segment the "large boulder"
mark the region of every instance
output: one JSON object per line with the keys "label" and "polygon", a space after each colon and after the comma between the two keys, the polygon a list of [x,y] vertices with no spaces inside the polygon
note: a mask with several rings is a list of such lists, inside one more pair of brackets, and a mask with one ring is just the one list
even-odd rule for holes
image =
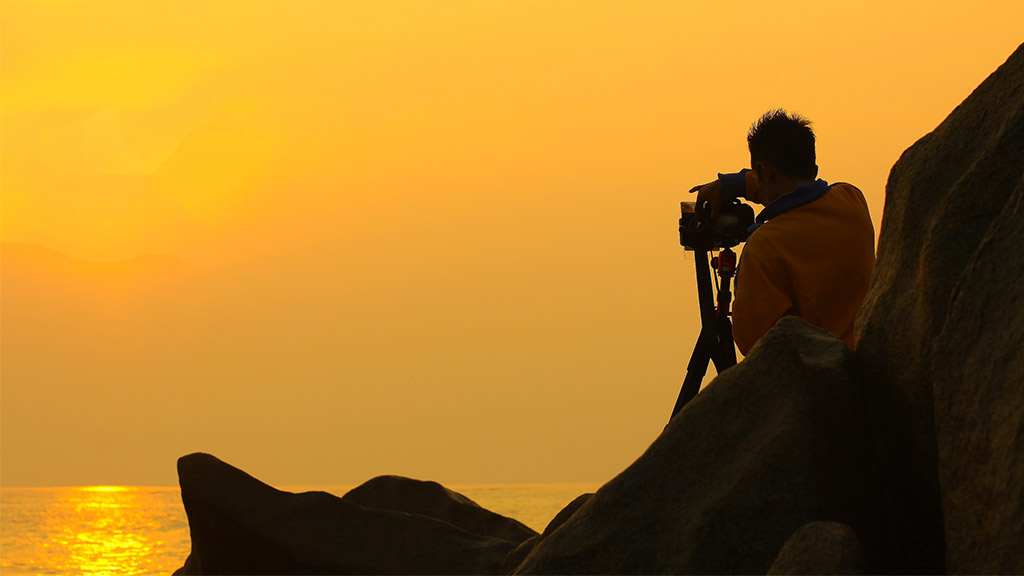
{"label": "large boulder", "polygon": [[795,317],[785,317],[760,340],[742,363],[725,371],[675,417],[662,434],[636,462],[602,488],[551,534],[543,537],[515,572],[521,574],[581,573],[653,574],[658,573],[766,573],[787,539],[800,527],[817,520],[834,520],[851,526],[864,541],[869,564],[878,545],[872,537],[877,532],[879,476],[868,431],[856,359],[840,339]]}
{"label": "large boulder", "polygon": [[541,540],[552,533],[563,524],[592,497],[594,493],[586,493],[577,497],[562,509],[548,524],[542,534],[533,537],[523,542],[506,557],[500,569],[502,574],[508,574],[514,571]]}
{"label": "large boulder", "polygon": [[386,510],[368,509],[324,492],[288,493],[273,488],[208,454],[192,454],[179,459],[178,469],[182,498],[191,530],[192,552],[179,574],[497,574],[503,560],[516,546],[515,542],[473,534],[443,521],[415,514]]}
{"label": "large boulder", "polygon": [[853,574],[863,574],[865,570],[863,547],[853,530],[848,526],[835,522],[813,522],[798,529],[786,542],[768,572],[768,576],[785,575]]}
{"label": "large boulder", "polygon": [[1024,440],[1024,285],[1020,277],[1024,262],[1021,238],[1024,231],[1024,50],[1023,45],[936,128],[906,151],[892,169],[888,184],[873,286],[858,317],[858,350],[866,368],[873,429],[887,473],[887,502],[894,520],[888,533],[892,548],[906,550],[905,563],[894,570],[963,573],[1024,573]]}
{"label": "large boulder", "polygon": [[482,507],[467,497],[446,488],[437,482],[417,480],[399,476],[389,475],[374,478],[345,494],[341,499],[368,508],[397,511],[425,516],[443,521],[475,534],[492,537],[519,543],[537,535],[537,532],[518,521],[495,513]]}

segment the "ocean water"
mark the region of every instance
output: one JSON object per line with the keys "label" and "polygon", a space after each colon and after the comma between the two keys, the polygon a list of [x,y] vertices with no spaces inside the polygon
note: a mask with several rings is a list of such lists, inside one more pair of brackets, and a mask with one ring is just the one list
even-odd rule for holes
{"label": "ocean water", "polygon": [[[83,576],[114,574],[134,575],[169,574],[182,566],[190,550],[190,539],[187,520],[177,487],[144,487],[97,486],[53,488],[0,488],[0,571],[4,576],[25,575],[78,574]],[[538,484],[534,485],[454,485],[449,487],[493,511],[517,519],[539,532],[563,507],[580,494],[597,490],[597,484]],[[282,487],[288,491],[322,490],[341,496],[351,487]]]}

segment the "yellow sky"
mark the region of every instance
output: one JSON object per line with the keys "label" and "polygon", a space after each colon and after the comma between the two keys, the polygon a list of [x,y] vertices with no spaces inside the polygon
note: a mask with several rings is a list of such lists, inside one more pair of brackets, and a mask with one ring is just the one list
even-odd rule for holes
{"label": "yellow sky", "polygon": [[175,457],[206,450],[276,484],[350,484],[386,472],[450,482],[605,481],[631,462],[660,431],[672,407],[698,327],[691,261],[683,261],[675,230],[678,203],[691,185],[746,166],[745,130],[765,109],[782,106],[814,120],[822,179],[858,184],[880,224],[887,172],[903,150],[934,127],[1019,45],[1024,15],[1022,2],[781,2],[511,2],[3,0],[0,40],[0,235],[3,241],[2,484],[173,484]]}

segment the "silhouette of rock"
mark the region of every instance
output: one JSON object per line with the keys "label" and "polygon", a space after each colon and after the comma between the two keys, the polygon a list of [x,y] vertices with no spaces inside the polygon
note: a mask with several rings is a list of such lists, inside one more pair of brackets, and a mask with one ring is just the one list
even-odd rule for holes
{"label": "silhouette of rock", "polygon": [[870,534],[881,511],[875,506],[878,483],[853,353],[835,336],[794,317],[786,317],[764,336],[742,363],[724,372],[677,415],[663,433],[635,463],[604,486],[559,528],[542,539],[515,572],[519,574],[588,573],[765,573],[789,536],[806,523],[826,519],[844,522],[862,534]]}
{"label": "silhouette of rock", "polygon": [[562,525],[594,495],[593,493],[586,493],[577,497],[558,513],[549,523],[546,527],[542,535],[549,535]]}
{"label": "silhouette of rock", "polygon": [[511,574],[522,562],[538,543],[543,536],[537,535],[521,543],[507,555],[499,569],[499,573],[504,574]]}
{"label": "silhouette of rock", "polygon": [[208,454],[191,454],[178,460],[178,470],[183,502],[189,521],[193,549],[180,574],[497,574],[502,560],[516,546],[514,542],[472,534],[445,522],[419,515],[393,511],[369,509],[323,492],[288,493],[273,488]]}
{"label": "silhouette of rock", "polygon": [[563,524],[586,502],[592,497],[594,493],[586,493],[577,497],[559,512],[549,523],[542,534],[533,537],[523,542],[506,557],[500,569],[501,573],[506,574],[510,573],[516,569],[542,538],[552,533]]}
{"label": "silhouette of rock", "polygon": [[342,499],[368,508],[397,511],[429,517],[449,523],[471,533],[520,543],[536,535],[536,531],[517,521],[484,509],[470,499],[435,482],[415,480],[398,476],[380,476],[370,480],[345,494]]}
{"label": "silhouette of rock", "polygon": [[865,573],[865,562],[863,549],[859,540],[853,530],[848,526],[835,522],[813,522],[800,528],[787,540],[778,556],[768,571],[768,575],[859,574]]}
{"label": "silhouette of rock", "polygon": [[858,317],[858,351],[867,369],[867,393],[889,488],[886,501],[894,515],[888,536],[893,549],[907,550],[906,563],[890,568],[901,571],[968,573],[1024,573],[1024,433],[1024,285],[1020,277],[1024,262],[1021,239],[1024,228],[1024,49],[1023,45],[932,132],[910,147],[894,166],[889,179],[873,286]]}

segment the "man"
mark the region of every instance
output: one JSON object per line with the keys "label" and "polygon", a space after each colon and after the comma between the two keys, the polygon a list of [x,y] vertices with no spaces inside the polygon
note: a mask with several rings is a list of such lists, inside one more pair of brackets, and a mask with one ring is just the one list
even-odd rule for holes
{"label": "man", "polygon": [[720,174],[716,181],[690,189],[697,194],[698,211],[708,204],[711,220],[716,222],[722,203],[741,197],[766,206],[756,218],[753,230],[744,247],[737,273],[733,317],[733,335],[740,352],[746,355],[755,342],[784,315],[795,315],[837,335],[852,349],[854,345],[854,320],[870,285],[874,262],[874,232],[865,198],[859,189],[847,183],[830,184],[817,178],[814,135],[809,120],[782,110],[772,110],[763,115],[750,129],[747,137],[752,169],[733,174]]}

